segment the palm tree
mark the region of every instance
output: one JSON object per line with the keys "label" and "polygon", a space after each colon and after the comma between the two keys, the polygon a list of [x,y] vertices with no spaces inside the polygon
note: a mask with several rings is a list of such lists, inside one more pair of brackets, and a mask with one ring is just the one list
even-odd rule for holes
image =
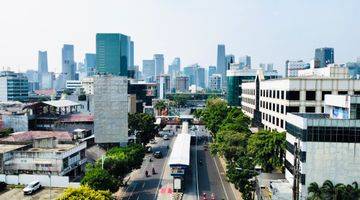
{"label": "palm tree", "polygon": [[157,111],[158,109],[158,114],[160,114],[162,110],[163,111],[167,106],[165,102],[166,101],[161,100],[157,102],[154,107]]}
{"label": "palm tree", "polygon": [[336,195],[335,188],[334,184],[329,180],[326,180],[323,184],[321,188],[322,194],[325,200],[335,200]]}
{"label": "palm tree", "polygon": [[314,183],[310,183],[309,188],[308,186],[308,191],[309,195],[308,200],[322,200],[322,192],[319,186],[316,182],[312,182]]}

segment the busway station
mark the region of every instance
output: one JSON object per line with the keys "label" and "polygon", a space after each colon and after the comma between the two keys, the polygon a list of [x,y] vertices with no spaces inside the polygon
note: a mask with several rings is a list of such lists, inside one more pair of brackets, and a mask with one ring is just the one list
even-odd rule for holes
{"label": "busway station", "polygon": [[188,122],[183,122],[182,125],[181,133],[177,135],[176,139],[173,146],[170,156],[168,164],[169,164],[171,171],[171,175],[173,178],[173,187],[174,191],[182,191],[184,190],[186,173],[188,170],[190,166],[190,154],[191,136],[188,132],[189,125]]}

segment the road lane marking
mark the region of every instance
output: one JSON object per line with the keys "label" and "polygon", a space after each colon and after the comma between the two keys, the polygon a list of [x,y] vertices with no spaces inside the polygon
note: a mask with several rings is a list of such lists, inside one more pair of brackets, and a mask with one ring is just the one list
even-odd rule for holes
{"label": "road lane marking", "polygon": [[145,181],[142,186],[143,189],[145,186]]}
{"label": "road lane marking", "polygon": [[137,184],[135,182],[133,190],[131,191],[130,195],[127,200],[128,200],[132,197],[133,193],[136,188]]}
{"label": "road lane marking", "polygon": [[213,156],[213,160],[215,164],[217,170],[221,183],[222,187],[224,191],[224,193],[226,197],[226,199],[230,199],[229,198],[226,191],[223,181],[221,177],[219,168],[214,157]]}
{"label": "road lane marking", "polygon": [[198,200],[200,199],[199,194],[200,196],[199,192],[199,188],[198,177],[198,159],[197,144],[197,137],[196,135],[196,139],[195,142],[196,140],[195,149],[195,159],[196,165],[195,163],[196,167],[196,171],[195,169],[196,175],[196,184],[197,200]]}
{"label": "road lane marking", "polygon": [[[154,200],[156,200],[156,199],[158,195],[160,186],[165,172],[165,168],[170,155],[172,150],[172,148],[170,148],[167,152],[166,156],[166,160],[164,162],[162,169],[161,176],[159,177],[159,181],[158,185],[156,189],[156,194],[155,192]],[[174,139],[172,139],[169,146],[172,147],[171,143],[172,144],[174,140]]]}

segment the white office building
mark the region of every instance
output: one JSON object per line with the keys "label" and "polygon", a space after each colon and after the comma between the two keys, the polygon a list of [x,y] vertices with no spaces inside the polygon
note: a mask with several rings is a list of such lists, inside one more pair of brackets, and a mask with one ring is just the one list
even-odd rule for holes
{"label": "white office building", "polygon": [[326,94],[339,94],[343,95],[348,94],[360,94],[360,80],[349,79],[347,78],[325,77],[290,77],[282,79],[276,79],[264,80],[256,79],[256,81],[242,84],[242,102],[241,100],[242,109],[246,115],[253,119],[255,119],[258,125],[263,125],[265,129],[272,130],[285,131],[285,123],[287,118],[286,114],[291,112],[310,113],[320,113],[324,112],[323,102]]}
{"label": "white office building", "polygon": [[66,87],[67,89],[76,90],[82,88],[82,81],[78,80],[67,80],[66,83]]}
{"label": "white office building", "polygon": [[288,60],[286,61],[285,70],[285,77],[294,77],[298,76],[298,72],[299,70],[308,69],[310,68],[310,64],[305,62],[302,60]]}
{"label": "white office building", "polygon": [[360,96],[346,95],[325,95],[325,99],[324,103],[325,109],[325,113],[289,113],[285,116],[287,120],[286,125],[286,148],[285,177],[292,186],[295,184],[295,189],[299,194],[299,199],[305,200],[308,196],[307,188],[314,182],[321,186],[324,181],[329,180],[335,185],[341,183],[347,185],[360,180],[360,157],[358,153],[360,149],[359,145],[360,141]]}
{"label": "white office building", "polygon": [[214,90],[221,90],[222,79],[221,78],[221,74],[212,74],[209,78],[209,89]]}

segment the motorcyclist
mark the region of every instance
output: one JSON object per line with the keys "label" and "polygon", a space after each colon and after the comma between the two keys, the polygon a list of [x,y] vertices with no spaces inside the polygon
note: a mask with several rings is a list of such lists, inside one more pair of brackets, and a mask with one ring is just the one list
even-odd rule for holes
{"label": "motorcyclist", "polygon": [[145,174],[145,176],[148,177],[148,171],[146,169]]}
{"label": "motorcyclist", "polygon": [[152,168],[152,174],[156,174],[155,170],[156,169]]}

